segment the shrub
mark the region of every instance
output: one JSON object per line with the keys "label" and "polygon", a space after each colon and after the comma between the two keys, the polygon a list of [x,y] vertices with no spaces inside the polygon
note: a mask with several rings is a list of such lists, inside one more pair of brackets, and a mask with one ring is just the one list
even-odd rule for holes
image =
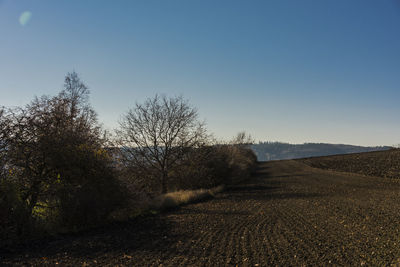
{"label": "shrub", "polygon": [[[117,181],[111,157],[104,148],[107,144],[107,140],[97,120],[97,115],[88,102],[88,89],[80,80],[76,73],[70,73],[66,76],[64,89],[57,96],[36,98],[24,108],[10,109],[6,112],[2,111],[0,115],[0,160],[1,165],[0,174],[12,172],[12,180],[16,186],[17,199],[22,202],[31,218],[40,217],[45,220],[57,222],[61,225],[74,228],[82,226],[86,224],[91,225],[99,223],[122,201],[123,196]],[[60,218],[50,218],[58,215]]]}
{"label": "shrub", "polygon": [[230,173],[228,160],[225,156],[220,147],[216,146],[205,146],[200,148],[192,150],[182,161],[179,168],[171,174],[174,188],[176,190],[184,189],[184,190],[204,188],[210,188],[224,183]]}
{"label": "shrub", "polygon": [[224,184],[224,185],[235,183],[248,178],[253,170],[256,160],[256,156],[250,149],[245,146],[233,145],[215,145],[213,146],[206,146],[198,149],[194,149],[182,162],[179,169],[172,174],[174,185],[176,190],[183,189],[187,190],[190,189],[209,188]]}
{"label": "shrub", "polygon": [[25,236],[30,234],[32,226],[32,219],[26,204],[22,199],[20,195],[18,186],[14,183],[12,183],[4,179],[4,177],[0,181],[0,245],[3,245],[10,241],[17,240]]}
{"label": "shrub", "polygon": [[[69,181],[62,184],[56,192],[59,203],[59,218],[63,226],[70,228],[77,229],[82,227],[97,225],[106,222],[107,218],[111,212],[122,205],[125,197],[124,191],[116,178],[116,174],[108,158],[103,158],[102,156],[92,155],[89,150],[84,156],[80,155],[81,164],[75,166],[79,173],[70,174]],[[77,177],[80,173],[83,177]]]}

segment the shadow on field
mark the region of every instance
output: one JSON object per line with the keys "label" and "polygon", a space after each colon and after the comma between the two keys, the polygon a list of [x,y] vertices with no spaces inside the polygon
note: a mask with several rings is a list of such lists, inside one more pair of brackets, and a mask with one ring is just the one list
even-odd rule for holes
{"label": "shadow on field", "polygon": [[[126,222],[116,223],[79,233],[60,235],[51,239],[45,239],[27,243],[22,245],[0,249],[0,261],[3,256],[6,258],[19,258],[27,260],[30,258],[50,258],[53,256],[60,256],[88,260],[95,259],[105,254],[116,254],[130,252],[139,250],[157,252],[162,251],[176,243],[178,238],[172,234],[171,229],[175,227],[170,221],[166,220],[160,216],[156,215],[137,218]],[[182,239],[182,235],[178,236]]]}
{"label": "shadow on field", "polygon": [[266,177],[270,176],[270,168],[272,167],[266,166],[264,162],[259,162],[257,167],[252,174],[252,176],[262,176]]}
{"label": "shadow on field", "polygon": [[228,192],[235,192],[240,191],[251,192],[268,191],[277,189],[280,187],[262,185],[254,184],[250,184],[248,185],[232,186],[227,189]]}
{"label": "shadow on field", "polygon": [[180,211],[180,214],[193,214],[212,215],[226,215],[243,216],[247,216],[251,214],[250,212],[242,211],[223,210],[218,210],[200,209],[195,209],[185,208]]}
{"label": "shadow on field", "polygon": [[291,174],[287,175],[283,175],[275,176],[270,176],[270,178],[284,178],[299,177],[303,177],[308,175],[306,174]]}
{"label": "shadow on field", "polygon": [[[151,252],[152,256],[167,252],[171,255],[182,255],[176,246],[179,242],[188,243],[192,237],[186,231],[180,231],[176,221],[168,219],[168,214],[176,211],[172,211],[163,214],[139,217],[125,222],[115,223],[102,227],[73,234],[60,235],[50,239],[36,241],[5,249],[0,249],[0,265],[3,257],[8,258],[20,259],[19,262],[31,259],[61,258],[79,259],[83,261],[88,261],[111,255],[115,256],[138,252]],[[304,187],[293,186],[296,182],[285,173],[279,177],[272,174],[269,167],[262,163],[249,180],[243,183],[228,187],[225,191],[217,196],[215,200],[196,206],[186,206],[180,209],[177,214],[190,216],[182,216],[196,219],[198,215],[208,215],[212,218],[219,215],[226,215],[236,217],[252,215],[247,205],[241,203],[251,200],[262,201],[324,197],[324,195],[294,190]],[[217,205],[221,200],[230,200],[224,204],[228,209],[224,209]],[[200,216],[200,218],[208,218],[208,216]]]}
{"label": "shadow on field", "polygon": [[314,193],[302,192],[286,192],[289,190],[283,190],[285,187],[264,186],[250,186],[247,188],[245,186],[238,188],[230,189],[228,195],[222,198],[230,199],[236,201],[256,200],[259,201],[281,200],[290,199],[297,199],[312,198],[323,197],[327,194]]}
{"label": "shadow on field", "polygon": [[281,173],[276,170],[272,171],[270,167],[265,163],[259,163],[258,167],[249,180],[237,185],[230,186],[226,191],[228,194],[222,197],[223,198],[239,201],[253,200],[262,201],[293,199],[324,197],[326,194],[307,192],[303,192],[300,190],[296,190],[293,188],[301,189],[305,187],[300,186],[296,186],[299,182],[296,178],[307,176],[307,174],[298,173],[274,175]]}

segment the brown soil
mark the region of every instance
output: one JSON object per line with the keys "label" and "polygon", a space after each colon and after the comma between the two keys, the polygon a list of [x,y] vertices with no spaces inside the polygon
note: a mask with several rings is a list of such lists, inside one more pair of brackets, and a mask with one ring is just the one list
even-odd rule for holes
{"label": "brown soil", "polygon": [[338,171],[355,173],[372,176],[376,176],[388,178],[400,178],[400,149],[392,149],[392,150],[363,153],[359,153],[340,155],[321,157],[317,157],[302,159],[298,160],[313,167]]}
{"label": "brown soil", "polygon": [[33,244],[29,246],[0,251],[0,264],[13,265],[64,265],[77,266],[81,265],[178,266],[285,266],[369,265],[378,266],[394,263],[400,258],[400,228],[397,224],[400,220],[400,182],[393,180],[322,170],[309,167],[298,161],[278,161],[266,163],[260,163],[258,171],[248,183],[233,187],[209,201],[185,206],[177,210],[116,225],[86,233]]}

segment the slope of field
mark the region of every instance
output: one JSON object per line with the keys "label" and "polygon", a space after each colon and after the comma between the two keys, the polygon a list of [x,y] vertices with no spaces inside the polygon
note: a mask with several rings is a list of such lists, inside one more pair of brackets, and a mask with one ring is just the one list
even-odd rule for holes
{"label": "slope of field", "polygon": [[395,263],[400,257],[400,228],[397,223],[400,219],[400,183],[395,180],[341,173],[312,168],[297,161],[278,161],[259,164],[258,171],[248,183],[233,187],[209,201],[186,206],[171,212],[144,218],[75,236],[71,235],[60,239],[32,244],[28,246],[0,251],[0,265],[61,265],[78,266],[97,265],[119,266],[123,265],[138,266],[288,266],[366,265],[379,266]]}
{"label": "slope of field", "polygon": [[259,161],[279,160],[290,159],[294,159],[310,157],[315,157],[333,155],[377,151],[392,149],[392,147],[385,146],[375,147],[367,147],[350,145],[338,144],[316,143],[293,144],[277,142],[260,142],[260,143],[251,145],[252,150],[255,152]]}
{"label": "slope of field", "polygon": [[400,178],[400,149],[392,149],[392,150],[363,153],[350,154],[346,155],[340,155],[302,159],[298,160],[310,166],[318,168],[338,171],[355,173],[372,176],[376,176],[390,178]]}

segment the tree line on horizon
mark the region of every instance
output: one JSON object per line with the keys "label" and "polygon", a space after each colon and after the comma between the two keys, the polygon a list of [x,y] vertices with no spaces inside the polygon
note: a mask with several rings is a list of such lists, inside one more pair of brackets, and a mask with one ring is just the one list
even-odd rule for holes
{"label": "tree line on horizon", "polygon": [[214,187],[223,184],[229,184],[248,177],[256,160],[254,153],[248,148],[249,136],[241,132],[233,141],[226,143],[216,142],[199,119],[197,111],[189,102],[182,97],[155,96],[135,105],[122,118],[118,127],[113,134],[104,130],[98,120],[97,114],[89,103],[89,90],[76,73],[67,73],[64,82],[64,87],[57,95],[36,97],[30,103],[23,107],[12,108],[0,107],[0,240],[0,244],[22,239],[31,236],[75,230],[105,223],[112,220],[112,215],[119,212],[133,209],[147,200],[172,191]]}

